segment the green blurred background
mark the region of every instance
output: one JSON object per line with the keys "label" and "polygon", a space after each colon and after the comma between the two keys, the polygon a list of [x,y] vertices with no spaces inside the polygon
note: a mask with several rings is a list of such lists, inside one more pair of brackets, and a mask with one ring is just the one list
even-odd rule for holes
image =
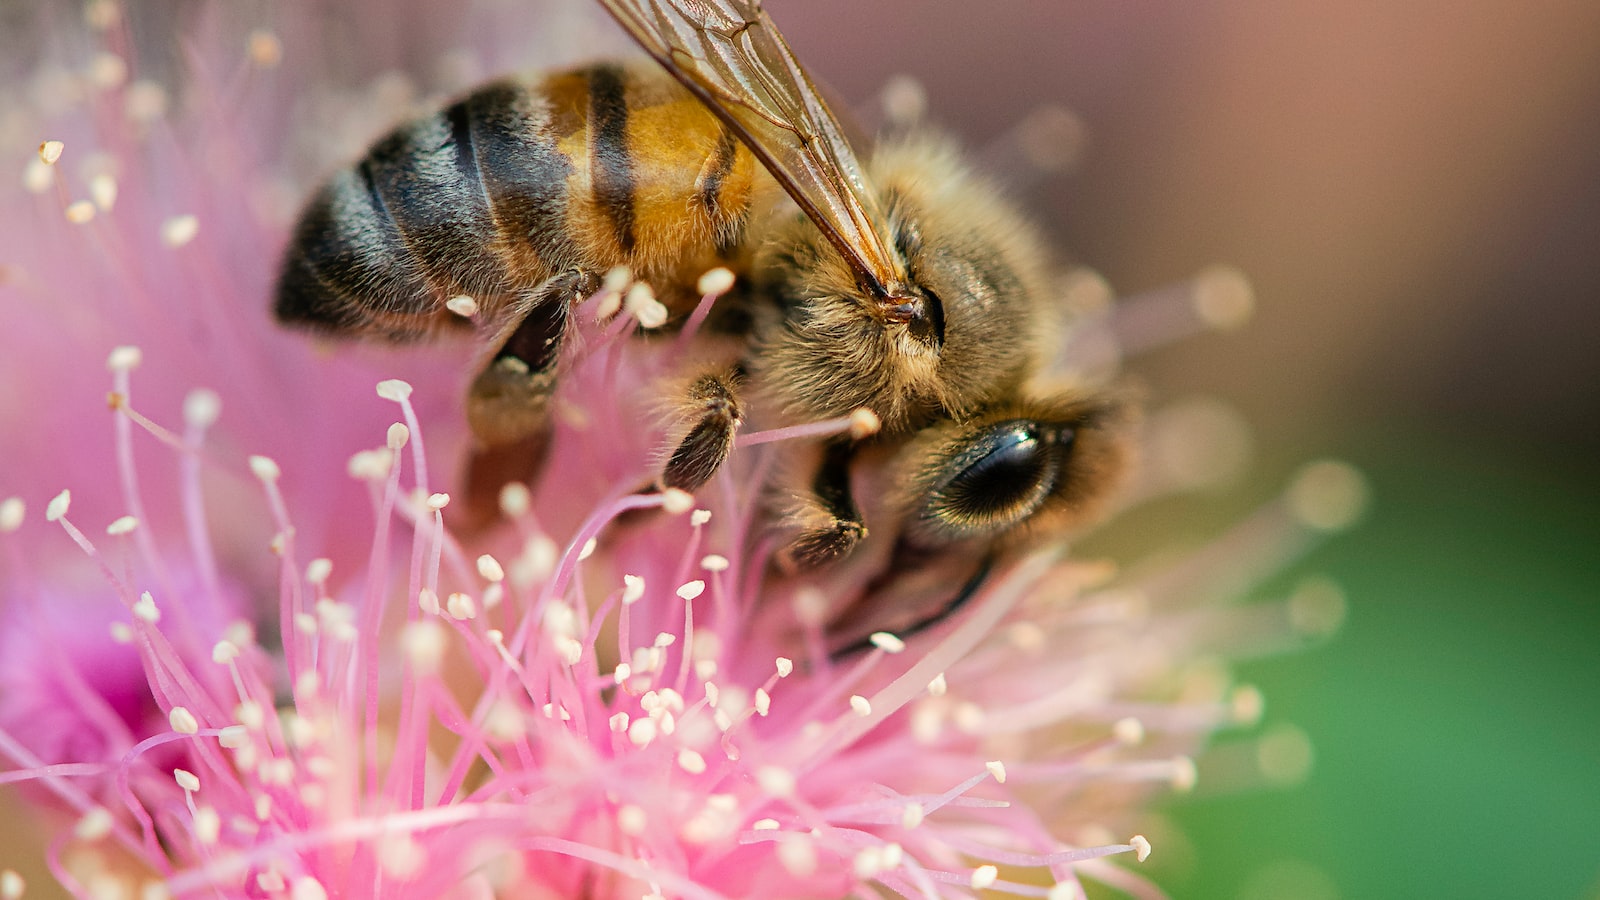
{"label": "green blurred background", "polygon": [[1231,789],[1228,773],[1253,747],[1249,735],[1225,735],[1192,796],[1163,805],[1174,828],[1144,869],[1178,898],[1600,897],[1600,477],[1600,5],[1592,2],[1275,4],[1264,0],[1142,0],[856,3],[851,0],[774,0],[768,5],[804,58],[846,98],[868,97],[890,74],[911,73],[926,87],[930,116],[981,147],[1048,102],[1076,113],[1087,136],[1074,168],[1026,191],[1064,249],[1128,293],[1164,285],[1218,260],[1240,265],[1257,285],[1258,317],[1240,336],[1199,338],[1138,365],[1158,399],[1216,393],[1240,407],[1257,430],[1258,460],[1249,481],[1217,504],[1237,512],[1270,495],[1301,460],[1331,454],[1355,461],[1369,475],[1376,503],[1362,528],[1329,542],[1295,571],[1331,575],[1349,596],[1347,623],[1337,639],[1304,653],[1248,662],[1237,673],[1267,696],[1262,734],[1303,732],[1314,750],[1310,776],[1293,787]]}

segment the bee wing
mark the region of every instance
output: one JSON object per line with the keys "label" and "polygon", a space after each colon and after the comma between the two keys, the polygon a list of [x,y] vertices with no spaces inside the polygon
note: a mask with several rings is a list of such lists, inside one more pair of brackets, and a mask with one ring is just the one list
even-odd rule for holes
{"label": "bee wing", "polygon": [[873,195],[866,188],[861,165],[842,134],[840,126],[758,0],[601,0],[602,4],[648,52],[736,132],[861,277],[863,286],[880,299],[892,297],[904,278],[873,224],[883,220]]}

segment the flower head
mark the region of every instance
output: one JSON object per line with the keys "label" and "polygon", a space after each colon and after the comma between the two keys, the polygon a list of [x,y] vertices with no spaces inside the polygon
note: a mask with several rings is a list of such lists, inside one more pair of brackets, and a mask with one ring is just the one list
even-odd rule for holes
{"label": "flower head", "polygon": [[[144,884],[158,896],[830,897],[880,888],[907,896],[968,896],[985,888],[1027,896],[1074,897],[1080,873],[1115,881],[1128,877],[1103,857],[1150,852],[1144,838],[1113,838],[1151,786],[1192,782],[1188,752],[1237,713],[1224,682],[1185,683],[1184,669],[1228,630],[1226,614],[1195,604],[1208,586],[1232,591],[1340,517],[1350,473],[1321,468],[1295,493],[1184,563],[1128,578],[1050,547],[966,582],[900,572],[898,595],[933,592],[950,610],[914,634],[868,633],[849,650],[827,640],[830,609],[864,591],[859,571],[790,579],[775,573],[759,520],[767,450],[750,442],[700,494],[647,490],[665,435],[651,416],[658,386],[693,352],[692,334],[637,341],[650,309],[623,304],[615,284],[580,307],[549,460],[538,482],[500,495],[506,528],[470,538],[455,530],[448,467],[462,452],[458,373],[448,353],[329,352],[270,328],[263,298],[284,225],[266,145],[283,112],[266,86],[289,50],[277,34],[213,20],[192,35],[193,71],[180,94],[141,79],[112,4],[90,4],[90,33],[32,77],[32,100],[5,120],[39,148],[19,186],[0,191],[5,346],[0,523],[0,780],[26,785],[26,801],[69,821],[48,839],[51,873],[79,895]],[[1182,485],[1193,467],[1146,481],[1147,495]]]}

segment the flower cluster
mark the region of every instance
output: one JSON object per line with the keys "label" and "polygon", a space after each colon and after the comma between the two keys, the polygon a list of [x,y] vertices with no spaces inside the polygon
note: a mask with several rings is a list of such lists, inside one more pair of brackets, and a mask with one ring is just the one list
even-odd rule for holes
{"label": "flower cluster", "polygon": [[[20,178],[0,188],[0,335],[0,744],[0,780],[37,817],[49,873],[74,896],[686,897],[973,896],[983,890],[1056,899],[1080,895],[1080,876],[1151,891],[1105,857],[1151,851],[1145,838],[1116,839],[1153,787],[1193,782],[1192,754],[1210,731],[1250,715],[1253,695],[1193,674],[1193,662],[1242,631],[1261,641],[1282,609],[1218,610],[1208,594],[1236,593],[1352,511],[1352,474],[1334,464],[1311,469],[1285,498],[1183,561],[1126,577],[1053,546],[995,570],[958,611],[913,636],[874,633],[858,653],[829,649],[818,610],[856,587],[839,578],[782,579],[768,563],[758,496],[767,452],[753,434],[700,496],[647,490],[665,436],[652,415],[656,386],[693,353],[693,333],[633,338],[655,320],[647,297],[612,286],[580,307],[548,461],[538,482],[501,493],[506,526],[486,536],[459,534],[440,462],[462,457],[458,373],[446,352],[328,351],[271,329],[263,299],[286,220],[268,135],[283,118],[283,39],[224,20],[197,25],[181,94],[142,74],[131,28],[113,3],[97,0],[26,79],[25,101],[0,111],[0,146],[28,150]],[[1152,420],[1152,445],[1203,445],[1210,418],[1193,413]],[[1195,466],[1157,454],[1141,498],[1189,485]],[[1217,291],[1197,290],[1157,317],[1169,324],[1215,313]],[[22,876],[6,871],[0,896],[22,896]]]}

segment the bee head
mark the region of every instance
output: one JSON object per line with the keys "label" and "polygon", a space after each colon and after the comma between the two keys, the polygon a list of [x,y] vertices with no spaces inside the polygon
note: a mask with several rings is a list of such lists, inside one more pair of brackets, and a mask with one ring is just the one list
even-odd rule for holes
{"label": "bee head", "polygon": [[778,313],[758,329],[754,366],[789,415],[808,419],[842,415],[859,406],[874,409],[890,432],[903,431],[942,417],[964,418],[1018,387],[1035,357],[1035,327],[1044,294],[1045,256],[1030,228],[989,186],[975,179],[945,142],[916,136],[880,147],[868,169],[883,208],[882,236],[901,264],[906,278],[892,299],[871,296],[852,269],[810,220],[795,212],[775,227],[755,260],[760,289],[777,301]]}

